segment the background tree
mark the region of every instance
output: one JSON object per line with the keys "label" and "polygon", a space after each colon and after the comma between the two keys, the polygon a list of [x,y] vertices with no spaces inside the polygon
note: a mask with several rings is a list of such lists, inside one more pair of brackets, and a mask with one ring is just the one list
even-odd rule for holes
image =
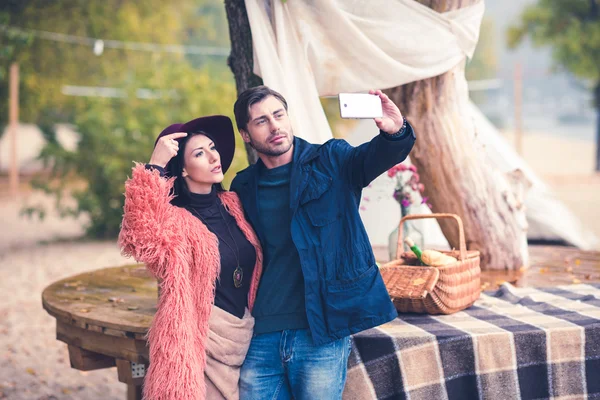
{"label": "background tree", "polygon": [[[229,30],[231,46],[231,53],[228,59],[228,64],[232,71],[235,79],[236,89],[238,94],[249,88],[263,84],[262,79],[253,73],[253,60],[252,37],[245,4],[244,0],[225,0],[225,6]],[[247,153],[248,162],[252,164],[256,162],[257,156],[253,148],[247,144],[244,145]]]}
{"label": "background tree", "polygon": [[556,68],[568,71],[588,85],[593,92],[593,104],[597,112],[596,141],[597,148],[595,169],[600,172],[600,6],[597,0],[538,0],[536,4],[528,6],[521,15],[520,21],[509,28],[508,33],[508,45],[514,48],[520,44],[525,38],[530,38],[534,46],[548,46],[552,48],[553,58]]}
{"label": "background tree", "polygon": [[[85,215],[89,216],[88,234],[97,237],[113,238],[117,235],[122,215],[124,183],[132,168],[132,161],[147,162],[157,135],[166,125],[209,114],[223,114],[232,117],[232,105],[235,99],[235,89],[223,57],[213,58],[202,55],[136,51],[106,48],[100,56],[94,55],[92,46],[44,40],[39,37],[39,31],[57,32],[68,35],[133,42],[172,44],[218,45],[222,38],[213,32],[212,21],[217,9],[200,10],[205,5],[215,5],[216,0],[198,1],[194,0],[160,1],[109,0],[104,2],[84,2],[77,0],[30,0],[23,7],[10,11],[10,23],[0,34],[4,39],[10,35],[20,37],[34,29],[31,45],[14,52],[8,59],[1,59],[3,67],[15,61],[21,65],[21,121],[38,124],[49,141],[41,156],[50,170],[36,179],[33,184],[56,197],[58,210],[64,215]],[[64,85],[110,87],[122,90],[123,96],[114,98],[65,96],[63,92]],[[71,151],[62,147],[56,139],[54,128],[57,123],[71,123],[79,135],[77,150]],[[226,186],[236,171],[248,164],[242,150],[226,176]],[[75,206],[63,201],[65,193],[75,196]],[[6,116],[6,95],[0,101],[1,115]],[[238,137],[238,145],[243,149],[243,142]],[[216,43],[210,41],[211,34]]]}

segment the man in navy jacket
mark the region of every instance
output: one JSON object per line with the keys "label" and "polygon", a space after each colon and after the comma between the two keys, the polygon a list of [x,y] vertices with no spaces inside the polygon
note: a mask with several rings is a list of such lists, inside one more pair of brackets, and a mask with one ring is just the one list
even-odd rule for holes
{"label": "man in navy jacket", "polygon": [[230,188],[240,196],[247,217],[259,236],[264,252],[264,269],[253,312],[255,319],[255,331],[246,360],[241,371],[240,398],[245,399],[341,399],[346,376],[346,366],[350,348],[350,335],[388,322],[397,316],[376,264],[370,243],[358,212],[362,189],[378,176],[407,157],[415,142],[414,132],[395,104],[382,91],[370,91],[381,98],[384,117],[374,120],[381,132],[369,142],[357,147],[350,146],[346,141],[333,139],[321,145],[313,144],[294,136],[289,117],[287,103],[281,94],[265,86],[258,86],[247,90],[240,95],[234,106],[236,122],[243,139],[255,149],[259,157],[257,163],[238,173]]}

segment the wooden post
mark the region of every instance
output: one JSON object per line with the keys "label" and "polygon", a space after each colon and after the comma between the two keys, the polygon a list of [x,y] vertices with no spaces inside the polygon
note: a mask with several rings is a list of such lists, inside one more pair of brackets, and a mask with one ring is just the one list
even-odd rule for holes
{"label": "wooden post", "polygon": [[514,78],[514,116],[515,120],[514,122],[515,144],[516,150],[519,155],[523,157],[523,142],[522,119],[522,99],[523,95],[522,80],[522,66],[520,62],[515,63]]}
{"label": "wooden post", "polygon": [[10,155],[9,180],[9,188],[11,196],[18,196],[19,179],[17,153],[17,141],[19,102],[19,67],[17,63],[13,63],[10,67],[9,88],[9,121]]}

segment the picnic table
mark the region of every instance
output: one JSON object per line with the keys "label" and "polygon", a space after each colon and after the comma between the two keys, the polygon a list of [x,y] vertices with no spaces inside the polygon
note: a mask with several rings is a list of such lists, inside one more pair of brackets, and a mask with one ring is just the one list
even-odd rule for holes
{"label": "picnic table", "polygon": [[496,292],[484,293],[472,307],[461,312],[445,316],[402,314],[392,322],[354,335],[344,396],[344,400],[375,399],[410,399],[414,400],[441,399],[580,399],[600,397],[600,284],[576,284],[543,288],[516,288],[509,283],[503,283]]}
{"label": "picnic table", "polygon": [[142,264],[122,267],[101,269],[68,278],[54,283],[46,288],[42,294],[43,308],[57,320],[57,339],[67,344],[71,367],[79,370],[86,371],[112,367],[116,366],[118,380],[128,385],[127,400],[141,399],[141,389],[146,370],[149,364],[149,354],[145,337],[156,309],[157,297],[157,283]]}
{"label": "picnic table", "polygon": [[[449,316],[403,314],[391,323],[353,335],[353,350],[350,357],[345,399],[385,399],[480,398],[491,399],[567,397],[572,398],[600,398],[600,253],[579,251],[567,248],[535,246],[530,248],[531,262],[530,270],[507,273],[487,272],[482,273],[482,287],[489,291],[471,309]],[[107,268],[63,279],[48,286],[41,295],[44,309],[57,320],[57,339],[67,344],[72,368],[85,371],[116,366],[118,380],[128,385],[127,399],[141,399],[141,387],[150,360],[145,337],[156,309],[157,284],[142,264],[123,267]]]}

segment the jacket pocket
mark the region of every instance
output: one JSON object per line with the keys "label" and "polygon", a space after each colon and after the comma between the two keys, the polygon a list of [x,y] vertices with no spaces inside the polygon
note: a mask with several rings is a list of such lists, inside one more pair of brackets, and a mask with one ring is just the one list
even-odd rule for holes
{"label": "jacket pocket", "polygon": [[307,185],[300,198],[300,207],[305,210],[311,225],[319,227],[327,225],[335,221],[339,216],[339,207],[335,200],[334,194],[330,191],[333,179],[329,176],[314,169],[310,171],[310,177]]}
{"label": "jacket pocket", "polygon": [[361,274],[355,278],[351,279],[341,280],[333,280],[328,283],[328,292],[333,293],[342,292],[355,289],[361,286],[365,283],[372,280],[373,275],[377,273],[377,266],[373,265],[366,270]]}
{"label": "jacket pocket", "polygon": [[364,321],[369,319],[378,317],[383,311],[387,311],[390,299],[378,269],[377,265],[372,265],[363,273],[354,279],[341,281],[331,281],[327,282],[327,322],[331,333],[347,329]]}

